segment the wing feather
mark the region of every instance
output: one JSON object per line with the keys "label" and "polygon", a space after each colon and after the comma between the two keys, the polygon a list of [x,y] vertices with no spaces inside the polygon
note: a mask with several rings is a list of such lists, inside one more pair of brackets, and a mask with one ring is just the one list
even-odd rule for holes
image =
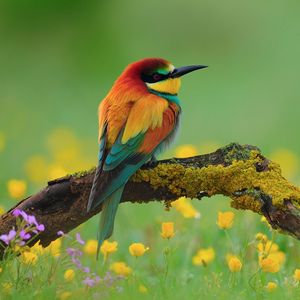
{"label": "wing feather", "polygon": [[100,204],[115,191],[125,184],[132,175],[145,163],[150,159],[155,150],[172,132],[175,126],[178,112],[165,100],[154,95],[151,95],[141,100],[135,102],[130,111],[127,121],[119,133],[117,138],[109,149],[107,143],[103,151],[103,140],[109,140],[108,133],[105,125],[102,125],[103,131],[100,139],[99,162],[94,181],[88,207],[90,209]]}

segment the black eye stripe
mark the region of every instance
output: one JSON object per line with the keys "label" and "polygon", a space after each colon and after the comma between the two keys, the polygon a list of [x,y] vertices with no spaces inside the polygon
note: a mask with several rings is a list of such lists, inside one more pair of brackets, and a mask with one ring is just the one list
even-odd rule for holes
{"label": "black eye stripe", "polygon": [[141,77],[141,79],[145,82],[149,83],[153,83],[161,81],[167,79],[169,76],[169,74],[162,74],[155,72],[156,73],[148,74],[143,73]]}

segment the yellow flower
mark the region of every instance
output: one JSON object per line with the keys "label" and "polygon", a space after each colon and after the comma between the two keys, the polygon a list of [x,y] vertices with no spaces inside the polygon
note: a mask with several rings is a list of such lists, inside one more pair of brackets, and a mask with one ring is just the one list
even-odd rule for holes
{"label": "yellow flower", "polygon": [[266,241],[268,240],[266,235],[262,233],[258,232],[260,233],[258,233],[255,235],[255,239],[258,241],[260,241],[264,243],[268,242]]}
{"label": "yellow flower", "polygon": [[172,202],[171,205],[173,207],[179,212],[186,218],[198,218],[200,217],[200,213],[194,208],[190,202],[190,199],[189,199],[185,197],[181,197],[175,201]]}
{"label": "yellow flower", "polygon": [[59,295],[59,299],[61,300],[65,300],[69,299],[72,295],[72,293],[67,291],[64,292],[63,292]]}
{"label": "yellow flower", "polygon": [[7,184],[8,191],[11,198],[18,199],[22,198],[25,194],[27,189],[27,185],[25,181],[23,180],[17,180],[11,179],[13,180],[9,180]]}
{"label": "yellow flower", "polygon": [[296,174],[298,170],[299,162],[298,158],[296,154],[287,149],[279,149],[273,153],[270,157],[271,159],[279,164],[282,170],[283,176],[290,178],[293,178]]}
{"label": "yellow flower", "polygon": [[46,253],[49,249],[42,247],[38,241],[35,245],[34,243],[34,246],[32,246],[30,251],[31,251],[36,254],[38,255],[42,255]]}
{"label": "yellow flower", "polygon": [[1,274],[3,270],[0,266],[0,272]]}
{"label": "yellow flower", "polygon": [[261,268],[264,272],[275,273],[279,271],[280,270],[280,266],[279,262],[269,257],[265,258],[261,258],[259,261],[259,264]]}
{"label": "yellow flower", "polygon": [[[92,156],[89,156],[89,152],[88,154],[85,149],[89,149],[90,141],[79,138],[75,135],[73,131],[67,128],[56,128],[47,138],[47,145],[50,152],[56,165],[60,165],[67,173],[73,173],[73,172],[88,168],[94,164],[94,160]],[[49,175],[48,171],[46,175]]]}
{"label": "yellow flower", "polygon": [[110,269],[118,275],[125,276],[127,276],[131,274],[132,273],[132,269],[123,262],[114,262],[110,267]]}
{"label": "yellow flower", "polygon": [[75,271],[72,269],[67,269],[64,274],[64,279],[69,282],[73,280],[75,276]]}
{"label": "yellow flower", "polygon": [[49,177],[48,175],[49,180],[54,180],[52,179],[60,178],[66,175],[67,173],[67,171],[60,165],[56,164],[52,164],[48,166],[48,171]]}
{"label": "yellow flower", "polygon": [[118,243],[116,241],[112,242],[110,242],[107,240],[105,240],[102,244],[100,248],[101,253],[103,254],[105,259],[107,258],[109,254],[116,252],[117,250]]}
{"label": "yellow flower", "polygon": [[192,261],[194,265],[199,266],[204,265],[204,266],[213,261],[215,257],[215,252],[213,248],[211,247],[204,249],[200,249],[197,253],[193,258]]}
{"label": "yellow flower", "polygon": [[85,247],[84,245],[84,252],[87,254],[92,255],[96,254],[97,250],[97,248],[98,242],[95,240],[89,240],[86,243]]}
{"label": "yellow flower", "polygon": [[278,263],[280,267],[284,264],[285,260],[285,253],[281,251],[278,251],[270,253],[267,257],[272,259],[277,262],[278,262]]}
{"label": "yellow flower", "polygon": [[228,229],[232,227],[234,218],[234,213],[230,211],[226,211],[228,212],[219,212],[218,215],[217,225],[222,229]]}
{"label": "yellow flower", "polygon": [[35,264],[37,262],[38,256],[34,253],[29,251],[26,251],[22,252],[20,256],[22,263],[27,264]]}
{"label": "yellow flower", "polygon": [[1,131],[0,134],[0,152],[4,150],[5,146],[5,137],[3,133]]}
{"label": "yellow flower", "polygon": [[46,249],[46,251],[51,251],[49,252],[53,255],[52,256],[56,257],[60,256],[61,252],[61,238],[59,238],[52,242],[51,243]]}
{"label": "yellow flower", "polygon": [[132,243],[129,247],[129,251],[132,256],[138,257],[144,255],[145,252],[149,250],[149,247],[145,247],[144,244],[140,243]]}
{"label": "yellow flower", "polygon": [[270,253],[277,252],[279,248],[279,246],[275,243],[271,241],[265,241],[267,242],[262,242],[258,243],[257,248],[258,252],[261,253]]}
{"label": "yellow flower", "polygon": [[227,262],[228,266],[228,268],[229,268],[231,272],[240,272],[242,268],[242,263],[238,257],[233,255],[230,255],[228,258]]}
{"label": "yellow flower", "polygon": [[267,283],[266,288],[269,292],[270,292],[276,289],[277,288],[277,284],[274,282],[271,281]]}
{"label": "yellow flower", "polygon": [[4,214],[5,212],[5,210],[3,206],[0,206],[0,216]]}
{"label": "yellow flower", "polygon": [[294,272],[293,278],[297,281],[300,281],[300,269],[296,269]]}
{"label": "yellow flower", "polygon": [[139,287],[139,292],[143,293],[144,294],[148,293],[148,290],[144,285],[140,284]]}
{"label": "yellow flower", "polygon": [[180,158],[191,157],[197,155],[198,152],[196,147],[192,145],[188,144],[184,145],[182,145],[176,148],[175,153],[175,157]]}
{"label": "yellow flower", "polygon": [[161,226],[161,231],[162,229],[161,236],[161,237],[165,239],[169,239],[173,237],[175,235],[174,230],[174,222],[163,222]]}
{"label": "yellow flower", "polygon": [[41,183],[49,179],[48,176],[47,169],[48,171],[48,165],[46,160],[43,156],[37,155],[28,159],[25,165],[25,170],[28,177],[32,182],[37,183]]}
{"label": "yellow flower", "polygon": [[263,216],[261,218],[261,222],[264,223],[265,223],[266,227],[267,225],[269,229],[272,229],[272,227],[269,223],[265,216]]}
{"label": "yellow flower", "polygon": [[2,283],[2,289],[5,295],[6,294],[10,294],[13,286],[12,283],[6,282],[4,283]]}

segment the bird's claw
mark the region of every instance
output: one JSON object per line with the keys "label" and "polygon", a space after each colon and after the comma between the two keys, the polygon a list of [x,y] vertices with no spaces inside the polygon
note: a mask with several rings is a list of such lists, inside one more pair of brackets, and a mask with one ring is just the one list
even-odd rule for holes
{"label": "bird's claw", "polygon": [[149,161],[143,165],[143,167],[148,168],[153,168],[157,166],[158,165],[158,161],[154,155],[153,155]]}

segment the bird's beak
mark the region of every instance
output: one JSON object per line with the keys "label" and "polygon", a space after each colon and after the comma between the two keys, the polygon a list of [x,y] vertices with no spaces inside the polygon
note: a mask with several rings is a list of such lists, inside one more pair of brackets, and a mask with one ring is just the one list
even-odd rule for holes
{"label": "bird's beak", "polygon": [[191,66],[186,66],[178,68],[175,68],[169,76],[171,78],[175,78],[180,77],[188,73],[192,72],[196,70],[202,69],[207,67],[209,66],[201,65],[193,65]]}

